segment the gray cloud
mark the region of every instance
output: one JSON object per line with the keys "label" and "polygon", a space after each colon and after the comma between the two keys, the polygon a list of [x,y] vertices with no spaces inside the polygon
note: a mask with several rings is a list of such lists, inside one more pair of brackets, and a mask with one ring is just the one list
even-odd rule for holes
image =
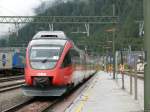
{"label": "gray cloud", "polygon": [[[0,16],[28,16],[35,15],[34,10],[36,8],[43,2],[51,2],[56,0],[0,0]],[[14,25],[2,25],[1,23],[0,27],[1,27],[0,31],[0,35],[7,34],[10,28],[11,29],[13,30],[14,29]]]}

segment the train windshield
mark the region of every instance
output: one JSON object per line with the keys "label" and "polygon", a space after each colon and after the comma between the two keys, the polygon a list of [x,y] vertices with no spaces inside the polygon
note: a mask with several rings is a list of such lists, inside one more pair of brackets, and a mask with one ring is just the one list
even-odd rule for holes
{"label": "train windshield", "polygon": [[49,69],[54,68],[54,67],[60,56],[61,51],[61,47],[53,47],[55,46],[48,47],[42,46],[44,47],[40,46],[34,46],[36,47],[32,47],[30,51],[30,61],[32,68],[37,69]]}

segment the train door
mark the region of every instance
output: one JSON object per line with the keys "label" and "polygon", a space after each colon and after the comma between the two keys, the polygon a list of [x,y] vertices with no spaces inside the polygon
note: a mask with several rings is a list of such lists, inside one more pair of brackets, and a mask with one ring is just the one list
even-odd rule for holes
{"label": "train door", "polygon": [[71,49],[71,56],[74,70],[73,72],[72,79],[72,83],[73,81],[75,86],[76,85],[81,82],[84,78],[85,72],[83,67],[82,64],[80,53],[74,49]]}
{"label": "train door", "polygon": [[65,55],[62,65],[61,64],[61,69],[62,67],[61,71],[64,77],[63,77],[65,81],[63,82],[70,83],[71,83],[71,77],[73,70],[71,58],[70,51]]}
{"label": "train door", "polygon": [[81,54],[81,56],[80,57],[83,68],[84,75],[84,79],[88,77],[87,73],[88,74],[87,72],[88,68],[87,67],[86,54]]}

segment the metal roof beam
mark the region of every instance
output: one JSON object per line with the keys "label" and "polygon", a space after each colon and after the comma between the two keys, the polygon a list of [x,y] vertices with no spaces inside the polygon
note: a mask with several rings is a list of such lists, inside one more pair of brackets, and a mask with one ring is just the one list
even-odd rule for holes
{"label": "metal roof beam", "polygon": [[13,24],[18,23],[22,24],[29,23],[47,23],[64,24],[87,24],[85,23],[94,24],[111,24],[118,23],[119,21],[119,17],[117,16],[0,16],[0,23],[3,24]]}

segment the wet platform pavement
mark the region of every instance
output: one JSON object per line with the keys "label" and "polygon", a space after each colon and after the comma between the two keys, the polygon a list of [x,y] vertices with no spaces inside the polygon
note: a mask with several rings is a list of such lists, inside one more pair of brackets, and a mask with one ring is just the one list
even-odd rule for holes
{"label": "wet platform pavement", "polygon": [[138,101],[133,99],[130,94],[123,90],[119,87],[115,80],[112,79],[112,75],[110,75],[104,72],[100,71],[95,75],[94,79],[90,84],[73,103],[66,111],[67,112],[141,112],[143,111]]}

